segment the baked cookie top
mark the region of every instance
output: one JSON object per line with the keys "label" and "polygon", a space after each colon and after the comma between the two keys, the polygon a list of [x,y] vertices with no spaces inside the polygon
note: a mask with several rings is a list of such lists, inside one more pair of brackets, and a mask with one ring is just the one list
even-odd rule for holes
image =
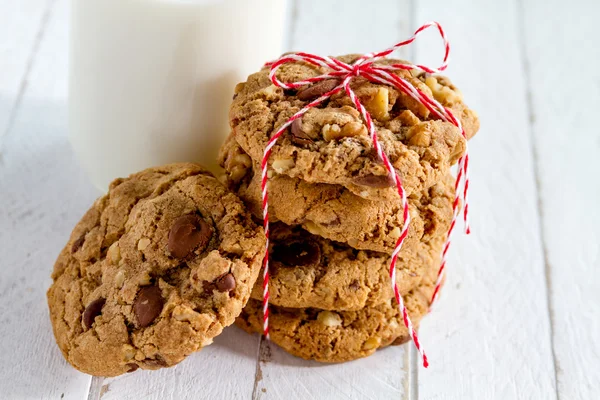
{"label": "baked cookie top", "polygon": [[[384,166],[375,153],[365,124],[346,93],[342,91],[308,112],[293,124],[272,149],[269,164],[274,173],[299,178],[310,183],[340,184],[363,198],[378,198],[393,185]],[[464,154],[466,142],[457,128],[450,123],[435,119],[425,107],[393,87],[372,82],[357,76],[350,85],[373,118],[379,139],[400,177],[408,194],[419,192],[431,186],[448,173],[448,168]],[[272,134],[294,114],[311,101],[335,87],[336,81],[322,81],[297,90],[284,90],[272,84],[267,68],[249,76],[245,83],[238,84],[230,112],[230,123],[237,142],[255,162],[260,163],[266,145]],[[469,138],[476,134],[479,126],[477,115],[464,104],[461,94],[446,77],[417,74],[402,70],[395,73],[452,110],[461,121]],[[276,74],[283,82],[294,82],[320,75],[326,70],[304,63],[291,63],[282,65]],[[350,55],[337,57],[344,62],[352,62],[359,56]],[[395,63],[403,61],[386,59],[378,63]]]}
{"label": "baked cookie top", "polygon": [[[382,304],[394,297],[390,284],[389,271],[390,256],[384,253],[354,249],[347,245],[336,242],[311,234],[297,226],[289,227],[280,223],[271,224],[269,299],[271,304],[282,307],[301,308],[317,308],[325,310],[357,310]],[[407,293],[421,282],[427,272],[439,266],[444,235],[426,242],[419,242],[411,246],[404,246],[398,256],[396,267],[397,273],[396,278],[400,293]],[[262,277],[258,278],[250,297],[257,300],[262,300]]]}
{"label": "baked cookie top", "polygon": [[[391,253],[400,234],[403,223],[401,199],[396,191],[387,192],[382,200],[369,200],[356,195],[341,185],[323,184],[312,184],[298,178],[292,178],[285,175],[273,175],[269,180],[269,215],[272,221],[280,221],[288,225],[300,225],[311,233],[360,249]],[[411,247],[422,241],[426,241],[445,234],[448,230],[452,215],[453,187],[453,177],[447,174],[440,181],[429,188],[411,195],[409,199],[411,222],[405,246]],[[258,218],[262,218],[261,177],[259,169],[235,141],[231,135],[221,149],[220,164],[224,167],[226,184],[239,195],[253,214]]]}
{"label": "baked cookie top", "polygon": [[263,230],[255,224],[239,199],[224,187],[206,169],[194,164],[172,164],[143,171],[126,178],[113,181],[106,195],[98,199],[75,227],[67,244],[57,259],[52,276],[54,281],[47,294],[53,330],[58,344],[68,362],[81,371],[94,375],[113,376],[141,368],[150,369],[172,366],[207,344],[237,317],[247,301],[260,269],[265,242]]}

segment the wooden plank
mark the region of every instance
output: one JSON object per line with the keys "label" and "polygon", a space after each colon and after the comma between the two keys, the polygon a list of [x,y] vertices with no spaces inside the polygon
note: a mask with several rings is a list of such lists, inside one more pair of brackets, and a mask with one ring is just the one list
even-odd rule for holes
{"label": "wooden plank", "polygon": [[256,353],[258,342],[258,336],[248,335],[236,327],[232,327],[227,329],[219,336],[215,340],[213,344],[192,355],[175,367],[156,371],[139,371],[135,373],[121,376],[116,378],[106,379],[102,382],[98,391],[99,397],[89,397],[95,399],[109,400],[114,399],[197,399],[201,398],[214,399],[246,399],[250,397],[255,379]]}
{"label": "wooden plank", "polygon": [[285,352],[274,344],[263,341],[261,347],[256,389],[254,393],[254,399],[368,399],[407,398],[408,384],[408,363],[407,352],[404,346],[384,349],[367,358],[341,364],[324,364],[312,361],[306,361],[293,356]]}
{"label": "wooden plank", "polygon": [[3,71],[0,75],[0,146],[17,107],[20,96],[25,86],[25,78],[31,65],[31,61],[37,49],[44,27],[48,11],[48,0],[26,0],[20,1],[0,0],[0,71]]}
{"label": "wooden plank", "polygon": [[[55,258],[67,239],[74,224],[98,194],[80,172],[66,138],[67,52],[68,15],[66,6],[67,0],[62,0],[53,9],[29,75],[24,77],[28,83],[11,129],[4,138],[2,161],[0,165],[0,190],[2,204],[0,208],[0,261],[0,338],[0,380],[2,388],[1,398],[82,399],[87,393],[91,378],[76,371],[65,362],[53,338],[46,303],[45,292],[51,282],[49,278]],[[19,3],[34,6],[34,2],[4,2],[3,12]],[[24,42],[13,46],[27,46],[31,50],[31,35],[27,34]],[[39,18],[41,11],[34,7],[30,10],[34,18]],[[26,25],[25,15],[13,15]],[[24,26],[25,32],[31,32],[31,28]],[[20,76],[14,75],[13,79],[19,80]],[[39,2],[42,9],[46,2]]]}
{"label": "wooden plank", "polygon": [[[510,399],[517,398],[550,399],[555,397],[555,382],[543,255],[535,190],[535,181],[528,122],[524,69],[519,49],[517,1],[506,2],[458,0],[450,6],[443,0],[431,0],[426,2],[417,2],[416,21],[424,22],[434,17],[444,25],[452,44],[452,62],[448,74],[463,92],[468,103],[478,111],[481,119],[481,133],[470,143],[472,173],[471,210],[473,234],[456,242],[451,254],[447,282],[440,300],[429,317],[422,323],[421,334],[432,364],[428,370],[419,370],[419,397],[425,399]],[[416,44],[416,60],[439,66],[443,53],[441,43],[433,33]]]}
{"label": "wooden plank", "polygon": [[[317,399],[336,399],[340,398],[359,399],[408,398],[410,377],[408,352],[404,346],[385,349],[368,358],[347,363],[328,365],[303,360],[289,355],[276,346],[263,341],[259,355],[256,388],[254,392],[254,399],[284,399],[288,398]],[[323,55],[334,55],[375,51],[384,49],[409,35],[411,9],[409,0],[377,0],[369,3],[369,12],[365,12],[364,2],[338,0],[332,1],[302,0],[296,1],[290,24],[293,30],[289,50],[300,50]],[[408,53],[404,52],[399,55],[408,58]]]}
{"label": "wooden plank", "polygon": [[538,188],[543,221],[543,235],[547,260],[547,271],[550,288],[554,351],[557,365],[558,392],[561,399],[595,399],[600,392],[600,371],[597,364],[600,359],[600,310],[597,306],[600,302],[600,214],[597,210],[600,193],[600,158],[600,131],[597,125],[597,110],[600,106],[600,92],[597,87],[600,80],[597,20],[600,13],[600,3],[583,0],[570,2],[533,0],[524,3],[522,18],[524,37],[524,50],[528,67],[527,87],[531,97],[531,121],[536,148]]}

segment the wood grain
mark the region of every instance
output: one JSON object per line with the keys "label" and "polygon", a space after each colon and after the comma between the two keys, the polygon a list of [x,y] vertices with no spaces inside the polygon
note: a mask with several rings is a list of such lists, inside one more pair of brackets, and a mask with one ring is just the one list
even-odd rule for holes
{"label": "wood grain", "polygon": [[600,3],[583,0],[569,2],[536,0],[523,3],[522,16],[524,39],[523,51],[527,64],[527,88],[530,98],[530,118],[534,140],[540,204],[543,218],[543,232],[550,289],[554,348],[557,366],[558,394],[559,399],[596,399],[600,392],[600,335],[600,217],[598,202],[600,195],[600,131],[597,126],[597,110],[600,104],[599,34],[597,28]]}
{"label": "wood grain", "polygon": [[[422,325],[421,335],[430,355],[432,365],[429,370],[419,370],[419,399],[510,399],[517,398],[550,399],[556,396],[544,263],[536,201],[536,189],[528,121],[523,64],[518,44],[518,11],[515,1],[456,1],[450,7],[446,1],[431,0],[417,3],[416,19],[421,22],[434,17],[443,24],[452,44],[452,61],[448,74],[463,92],[466,99],[478,112],[481,120],[481,132],[470,142],[472,175],[471,210],[473,234],[469,237],[461,237],[452,250],[446,285],[439,303]],[[443,57],[440,40],[429,40],[432,36],[416,44],[416,60],[438,65]]]}

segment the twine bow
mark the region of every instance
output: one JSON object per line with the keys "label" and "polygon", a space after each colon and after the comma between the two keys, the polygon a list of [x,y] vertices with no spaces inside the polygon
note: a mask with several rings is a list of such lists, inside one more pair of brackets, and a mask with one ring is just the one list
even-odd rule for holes
{"label": "twine bow", "polygon": [[[430,22],[418,28],[410,38],[378,53],[366,53],[350,65],[337,59],[300,52],[285,55],[273,62],[266,64],[271,67],[269,76],[274,85],[284,89],[295,89],[321,81],[334,78],[341,81],[339,85],[309,103],[284,123],[270,139],[265,149],[261,165],[261,181],[264,227],[266,238],[266,250],[263,265],[263,334],[269,339],[269,251],[268,180],[267,174],[269,158],[273,147],[279,138],[295,120],[300,118],[309,110],[342,90],[346,92],[366,123],[373,146],[395,184],[402,203],[403,227],[391,256],[389,274],[394,295],[411,338],[422,357],[424,367],[428,367],[428,361],[411,321],[396,283],[396,265],[397,257],[408,234],[410,219],[407,197],[400,178],[378,140],[376,129],[371,116],[349,85],[353,78],[361,76],[372,82],[391,86],[411,97],[424,106],[437,118],[455,125],[466,139],[466,134],[459,120],[451,111],[403,78],[392,72],[400,70],[419,70],[428,73],[438,73],[447,69],[450,46],[442,27],[438,22]],[[431,27],[436,27],[444,43],[445,52],[442,64],[437,68],[430,68],[426,66],[400,63],[384,65],[374,63],[387,56],[396,50],[413,42],[419,34]],[[445,272],[446,258],[451,242],[451,237],[460,211],[459,204],[462,197],[464,205],[463,213],[466,234],[470,232],[468,220],[468,205],[467,198],[469,182],[468,173],[468,151],[458,160],[458,171],[454,188],[453,215],[442,252],[442,259],[432,297],[431,304],[437,299],[442,280]],[[304,80],[288,83],[280,81],[275,75],[279,67],[289,62],[303,62],[324,68],[330,72]]]}

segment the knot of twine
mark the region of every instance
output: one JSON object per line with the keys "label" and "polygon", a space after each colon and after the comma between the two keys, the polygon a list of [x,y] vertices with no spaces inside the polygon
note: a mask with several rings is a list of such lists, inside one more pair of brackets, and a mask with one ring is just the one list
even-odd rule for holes
{"label": "knot of twine", "polygon": [[[340,91],[345,91],[365,121],[373,146],[395,184],[402,203],[403,227],[391,256],[389,272],[391,286],[405,325],[417,350],[421,355],[424,367],[428,367],[428,360],[413,326],[396,283],[396,265],[397,257],[407,236],[410,223],[410,217],[407,196],[400,178],[378,140],[377,133],[372,118],[350,86],[351,79],[360,76],[374,83],[384,84],[394,87],[423,105],[437,118],[455,125],[466,140],[466,134],[459,120],[451,111],[403,78],[392,72],[400,70],[417,70],[432,74],[439,73],[447,68],[450,47],[442,27],[438,22],[430,22],[419,27],[411,37],[381,52],[364,54],[351,65],[336,59],[302,52],[287,54],[270,63],[270,80],[278,87],[285,89],[295,89],[324,80],[335,79],[342,81],[337,86],[309,103],[285,122],[270,139],[265,148],[261,166],[261,181],[264,229],[266,237],[266,247],[263,265],[263,334],[269,339],[269,226],[268,203],[268,161],[273,147],[279,138],[295,120],[299,119],[309,110]],[[445,50],[442,64],[437,68],[431,68],[423,65],[403,64],[375,65],[375,62],[387,56],[396,50],[413,42],[419,34],[431,27],[436,27],[443,41]],[[431,301],[431,305],[437,299],[445,271],[446,258],[451,242],[451,238],[460,210],[459,206],[461,199],[464,205],[463,212],[466,234],[470,233],[468,218],[468,205],[467,196],[469,184],[468,171],[468,148],[458,162],[458,170],[454,188],[453,215],[442,252],[441,261]],[[285,63],[303,62],[326,69],[327,73],[300,81],[287,83],[279,80],[276,76],[277,69]]]}

